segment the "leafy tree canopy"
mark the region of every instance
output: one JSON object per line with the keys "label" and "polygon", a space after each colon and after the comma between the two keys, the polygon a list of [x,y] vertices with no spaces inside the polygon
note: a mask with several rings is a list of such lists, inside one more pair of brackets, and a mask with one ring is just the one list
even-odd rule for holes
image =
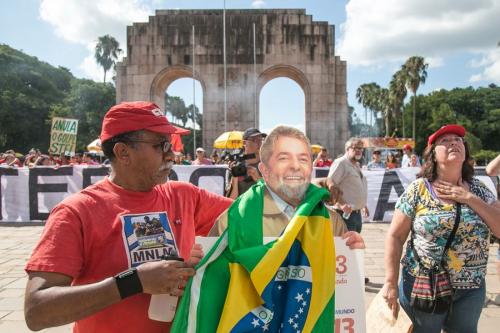
{"label": "leafy tree canopy", "polygon": [[97,83],[90,80],[83,80],[75,78],[68,69],[62,67],[56,68],[22,52],[14,49],[6,45],[0,44],[0,151],[12,149],[25,154],[32,146],[46,152],[50,141],[50,128],[52,116],[72,117],[79,120],[77,143],[77,150],[84,150],[85,146],[99,135],[103,115],[115,101],[115,88],[110,84]]}

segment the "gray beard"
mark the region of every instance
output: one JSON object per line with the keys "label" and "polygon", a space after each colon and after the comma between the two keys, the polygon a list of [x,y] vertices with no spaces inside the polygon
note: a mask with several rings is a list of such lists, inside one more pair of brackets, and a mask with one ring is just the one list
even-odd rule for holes
{"label": "gray beard", "polygon": [[306,183],[296,186],[289,186],[282,182],[280,182],[277,189],[276,189],[278,193],[277,194],[284,197],[285,201],[294,202],[300,202],[304,199],[305,195],[310,183],[308,182],[304,182]]}

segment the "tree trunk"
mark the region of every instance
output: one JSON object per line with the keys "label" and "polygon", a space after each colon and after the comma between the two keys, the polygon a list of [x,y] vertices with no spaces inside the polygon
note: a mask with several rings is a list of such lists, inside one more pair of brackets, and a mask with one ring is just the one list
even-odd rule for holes
{"label": "tree trunk", "polygon": [[390,120],[389,113],[387,110],[385,113],[384,111],[385,128],[385,135],[386,137],[390,137]]}
{"label": "tree trunk", "polygon": [[413,109],[413,113],[412,130],[412,137],[415,143],[416,135],[416,91],[414,92]]}
{"label": "tree trunk", "polygon": [[404,138],[406,138],[405,132],[405,128],[404,113],[404,109],[401,110],[402,126],[402,133]]}
{"label": "tree trunk", "polygon": [[104,70],[104,76],[103,83],[107,82],[106,81],[106,72],[108,71]]}
{"label": "tree trunk", "polygon": [[374,133],[373,128],[373,110],[371,110],[370,117],[370,137],[371,137],[375,136],[372,134]]}

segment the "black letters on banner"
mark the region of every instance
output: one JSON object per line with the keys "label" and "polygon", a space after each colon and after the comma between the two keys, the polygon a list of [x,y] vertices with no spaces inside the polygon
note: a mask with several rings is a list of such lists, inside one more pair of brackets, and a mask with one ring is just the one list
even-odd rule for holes
{"label": "black letters on banner", "polygon": [[168,179],[172,181],[178,181],[178,176],[176,172],[174,171],[176,170],[171,169],[169,174]]}
{"label": "black letters on banner", "polygon": [[3,218],[2,211],[1,199],[2,197],[1,184],[1,179],[2,175],[11,176],[18,176],[18,170],[14,168],[6,168],[0,167],[0,220],[4,219]]}
{"label": "black letters on banner", "polygon": [[389,197],[393,186],[399,198],[404,192],[404,188],[400,180],[396,171],[391,170],[385,172],[380,191],[375,211],[373,218],[374,221],[383,221],[384,213],[387,211],[393,211],[395,206],[395,202],[389,202]]}
{"label": "black letters on banner", "polygon": [[329,172],[329,169],[323,168],[316,168],[315,171],[315,178],[320,178],[327,177]]}
{"label": "black letters on banner", "polygon": [[94,176],[107,176],[109,173],[110,169],[106,166],[101,166],[103,167],[96,167],[86,168],[82,169],[82,178],[83,176],[82,185],[82,189],[83,189],[91,185],[92,185],[91,177]]}
{"label": "black letters on banner", "polygon": [[196,186],[200,185],[199,184],[199,179],[200,177],[209,176],[218,176],[222,177],[223,181],[223,189],[227,188],[226,187],[226,175],[227,169],[223,168],[205,168],[201,167],[195,170],[194,170],[190,176],[189,182]]}
{"label": "black letters on banner", "polygon": [[73,166],[67,166],[56,169],[52,168],[31,168],[29,174],[29,194],[30,216],[30,220],[46,220],[49,214],[50,213],[40,213],[38,209],[38,193],[43,192],[68,192],[68,183],[44,184],[38,184],[38,176],[69,176],[73,175]]}

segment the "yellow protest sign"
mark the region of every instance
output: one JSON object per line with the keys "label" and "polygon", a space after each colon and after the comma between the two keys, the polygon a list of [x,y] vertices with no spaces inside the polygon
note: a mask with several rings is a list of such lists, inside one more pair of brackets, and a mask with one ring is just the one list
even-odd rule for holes
{"label": "yellow protest sign", "polygon": [[61,154],[70,155],[74,155],[76,148],[76,143],[78,124],[78,120],[66,118],[55,117],[52,119],[51,134],[51,138],[50,142],[49,153],[58,155]]}

